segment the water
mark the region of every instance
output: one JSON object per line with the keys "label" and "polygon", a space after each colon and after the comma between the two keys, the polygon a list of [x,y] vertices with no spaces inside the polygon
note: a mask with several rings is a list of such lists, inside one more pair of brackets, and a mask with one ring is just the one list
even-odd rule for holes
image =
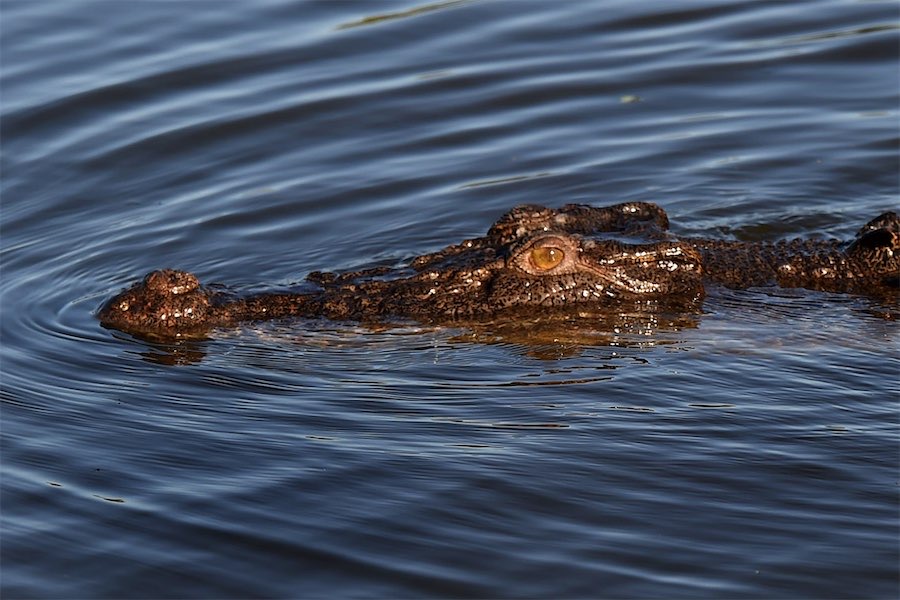
{"label": "water", "polygon": [[863,298],[798,291],[711,291],[700,315],[632,315],[566,329],[503,324],[476,329],[403,325],[382,328],[319,321],[246,325],[193,345],[155,346],[100,328],[92,314],[103,300],[152,269],[171,265],[239,288],[296,283],[309,272],[399,261],[483,233],[494,219],[516,203],[655,201],[667,208],[676,233],[752,239],[849,236],[867,219],[898,205],[898,12],[895,3],[831,0],[815,3],[700,2],[269,2],[248,3],[3,2],[0,6],[0,109],[2,116],[2,514],[0,584],[4,598],[492,597],[739,598],[897,598],[900,553],[898,502],[900,363],[896,310]]}

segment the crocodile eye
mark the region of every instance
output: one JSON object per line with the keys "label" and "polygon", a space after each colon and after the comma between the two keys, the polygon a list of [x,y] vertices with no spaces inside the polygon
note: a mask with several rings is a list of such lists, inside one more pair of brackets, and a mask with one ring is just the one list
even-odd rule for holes
{"label": "crocodile eye", "polygon": [[537,268],[541,270],[549,270],[554,268],[561,264],[565,257],[565,253],[559,248],[551,246],[543,246],[532,249],[530,253],[530,259],[532,264]]}

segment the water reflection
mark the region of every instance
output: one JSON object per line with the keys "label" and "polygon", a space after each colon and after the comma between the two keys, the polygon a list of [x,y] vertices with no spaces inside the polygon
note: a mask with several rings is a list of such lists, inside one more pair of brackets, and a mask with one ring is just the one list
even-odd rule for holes
{"label": "water reflection", "polygon": [[[150,334],[141,335],[125,333],[110,329],[113,336],[122,341],[130,341],[136,343],[138,347],[137,354],[145,361],[156,364],[171,366],[196,364],[202,362],[206,355],[206,346],[211,338],[205,336],[201,337],[173,339],[166,339]],[[134,347],[127,347],[122,354],[135,354]]]}
{"label": "water reflection", "polygon": [[453,341],[509,345],[520,350],[524,355],[541,360],[557,360],[580,355],[586,347],[612,347],[644,349],[680,343],[681,339],[677,332],[699,326],[700,311],[678,312],[663,309],[654,303],[640,310],[613,312],[583,311],[473,325],[463,334],[454,337]]}
{"label": "water reflection", "polygon": [[187,365],[200,363],[206,356],[205,344],[201,341],[193,340],[182,340],[174,343],[162,344],[146,342],[149,348],[140,354],[144,360],[151,363],[169,366]]}
{"label": "water reflection", "polygon": [[[647,350],[661,346],[676,345],[684,340],[678,332],[698,327],[701,315],[699,311],[679,312],[663,309],[655,303],[646,303],[641,309],[616,312],[576,311],[482,322],[471,322],[450,327],[434,325],[418,325],[412,331],[421,335],[438,332],[451,344],[501,345],[520,355],[544,361],[555,361],[578,356],[587,348],[600,347]],[[409,323],[332,324],[327,332],[322,331],[322,319],[294,319],[266,323],[252,333],[247,327],[243,335],[257,335],[270,342],[274,353],[278,345],[287,342],[313,348],[335,347],[334,336],[347,340],[352,338],[357,349],[364,350],[367,341],[378,335],[383,342],[385,335],[394,336],[398,344],[410,335]],[[169,366],[197,364],[204,360],[209,345],[217,336],[217,329],[194,337],[187,336],[174,340],[152,335],[127,334],[113,330],[113,335],[119,339],[136,341],[144,347],[139,353],[144,361]],[[315,341],[318,332],[328,337],[330,342]]]}

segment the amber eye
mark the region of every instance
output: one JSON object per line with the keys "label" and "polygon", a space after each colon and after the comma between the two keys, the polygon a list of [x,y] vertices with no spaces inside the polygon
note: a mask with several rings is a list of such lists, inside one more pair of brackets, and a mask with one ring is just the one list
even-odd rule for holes
{"label": "amber eye", "polygon": [[560,248],[549,246],[537,247],[531,250],[530,257],[532,264],[536,267],[542,270],[549,270],[558,266],[563,260],[565,256],[564,252]]}

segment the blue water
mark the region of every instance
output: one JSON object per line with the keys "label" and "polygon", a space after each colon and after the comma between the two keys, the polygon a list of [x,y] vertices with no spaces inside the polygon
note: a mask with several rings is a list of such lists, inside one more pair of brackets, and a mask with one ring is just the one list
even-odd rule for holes
{"label": "blue water", "polygon": [[517,203],[654,201],[669,211],[675,233],[745,240],[851,236],[863,222],[898,205],[900,17],[896,3],[829,0],[814,3],[573,1],[325,2],[35,2],[0,1],[0,434],[0,590],[4,598],[240,598],[577,597],[604,598],[897,598],[900,594],[900,354],[897,309],[866,298],[793,290],[710,290],[700,314],[621,315],[568,329],[521,322],[479,327],[376,326],[320,321],[260,323],[216,331],[206,342],[158,346],[101,328],[92,314],[102,301],[154,268],[175,267],[245,290],[297,283],[311,271],[396,263],[485,232],[492,221]]}

